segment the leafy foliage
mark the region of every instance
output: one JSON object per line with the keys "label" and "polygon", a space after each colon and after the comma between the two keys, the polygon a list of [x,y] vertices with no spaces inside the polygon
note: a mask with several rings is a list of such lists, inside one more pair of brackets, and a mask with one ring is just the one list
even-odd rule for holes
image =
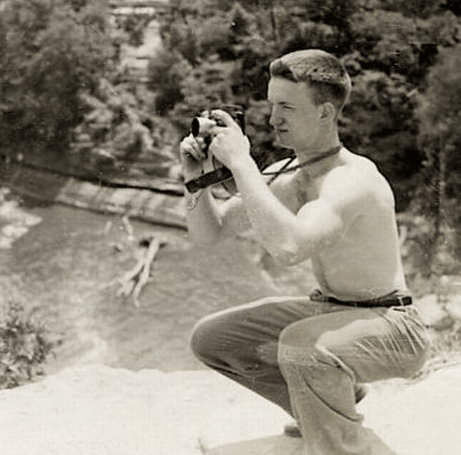
{"label": "leafy foliage", "polygon": [[78,95],[81,90],[92,91],[98,82],[98,78],[106,69],[112,53],[110,37],[110,29],[106,16],[105,2],[79,2],[78,6],[74,2],[63,0],[11,0],[4,6],[0,20],[0,35],[2,43],[0,55],[0,105],[2,117],[0,124],[1,145],[35,141],[42,147],[56,148],[65,144],[68,139],[69,130],[81,120],[81,114]]}
{"label": "leafy foliage", "polygon": [[[418,144],[418,119],[415,115],[418,101],[417,92],[424,89],[426,75],[435,62],[439,51],[454,46],[459,39],[461,23],[455,9],[444,1],[411,0],[403,3],[395,0],[311,1],[296,1],[260,0],[238,3],[207,0],[191,2],[175,0],[173,14],[162,24],[163,50],[151,60],[151,87],[158,91],[157,108],[163,115],[171,115],[177,124],[187,125],[187,116],[209,104],[232,102],[251,108],[249,115],[262,116],[254,110],[268,111],[263,102],[268,79],[268,64],[275,56],[301,48],[318,47],[334,53],[344,60],[353,78],[354,93],[340,124],[343,141],[357,152],[371,157],[396,188],[398,209],[406,209],[416,193],[425,156]],[[273,147],[268,128],[261,125],[252,131],[258,139],[257,145]],[[189,66],[189,71],[178,71],[178,65],[184,70]],[[160,71],[162,84],[157,83]],[[210,83],[211,70],[215,76]]]}
{"label": "leafy foliage", "polygon": [[0,320],[0,389],[17,387],[33,380],[43,374],[43,364],[52,352],[56,344],[52,339],[42,323],[34,319],[19,302],[8,300],[2,310],[2,316]]}
{"label": "leafy foliage", "polygon": [[427,88],[425,92],[420,98],[419,106],[416,112],[420,125],[418,138],[420,145],[426,156],[423,174],[425,181],[425,185],[421,186],[418,209],[434,221],[436,229],[434,236],[434,243],[439,247],[443,247],[448,242],[451,253],[459,257],[461,253],[461,236],[458,232],[461,219],[461,211],[459,207],[459,196],[461,188],[461,159],[459,155],[459,150],[461,146],[461,134],[459,130],[459,125],[461,121],[461,80],[460,76],[461,66],[461,44],[452,48],[442,50],[436,64],[431,68],[427,80]]}
{"label": "leafy foliage", "polygon": [[[155,94],[154,107],[135,99],[133,110],[142,110],[135,128],[145,123],[146,112],[168,119],[177,128],[180,136],[186,133],[192,116],[202,109],[226,103],[242,105],[247,111],[248,133],[254,147],[272,153],[277,151],[268,123],[269,105],[265,102],[269,62],[281,54],[303,48],[322,48],[340,57],[345,63],[353,79],[353,95],[340,120],[341,136],[346,146],[373,159],[395,189],[398,211],[417,209],[433,224],[429,231],[452,242],[457,238],[455,226],[461,219],[457,206],[461,181],[456,170],[460,159],[455,152],[460,142],[457,130],[459,107],[459,44],[461,40],[461,11],[457,0],[252,0],[237,2],[230,0],[170,0],[171,12],[160,18],[162,46],[150,60],[147,88]],[[90,112],[96,100],[106,105],[97,111],[103,117],[117,112],[99,92],[100,80],[106,78],[112,83],[123,81],[123,76],[115,71],[121,43],[125,40],[135,45],[141,44],[147,18],[134,16],[121,21],[116,29],[109,25],[106,1],[70,0],[10,0],[4,3],[0,23],[0,146],[23,143],[41,148],[50,147],[65,150],[72,133],[88,127],[88,119],[98,115]],[[125,122],[111,122],[106,144],[136,153],[140,136]],[[120,94],[125,88],[120,85],[117,90]],[[155,127],[148,132],[155,135]]]}
{"label": "leafy foliage", "polygon": [[73,142],[69,145],[73,156],[67,162],[73,165],[90,177],[97,178],[104,174],[106,178],[115,177],[126,177],[141,171],[146,175],[165,176],[169,174],[168,166],[172,165],[175,156],[167,151],[171,147],[170,131],[164,126],[165,120],[153,115],[150,111],[151,100],[152,94],[146,90],[136,89],[130,84],[119,84],[115,86],[103,78],[93,94],[83,92],[80,97],[80,102],[84,109],[83,121],[72,131]]}

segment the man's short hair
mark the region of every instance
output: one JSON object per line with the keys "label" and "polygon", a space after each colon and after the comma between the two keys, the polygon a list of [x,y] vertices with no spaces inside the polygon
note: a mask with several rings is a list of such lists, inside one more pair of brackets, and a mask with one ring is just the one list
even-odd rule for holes
{"label": "man's short hair", "polygon": [[287,79],[294,82],[306,82],[313,90],[313,101],[317,106],[326,102],[331,102],[336,108],[338,113],[340,112],[347,101],[351,91],[351,83],[350,78],[344,66],[340,60],[331,54],[321,50],[315,49],[308,49],[293,52],[285,55],[273,61],[270,66],[270,73],[271,77],[279,77]]}

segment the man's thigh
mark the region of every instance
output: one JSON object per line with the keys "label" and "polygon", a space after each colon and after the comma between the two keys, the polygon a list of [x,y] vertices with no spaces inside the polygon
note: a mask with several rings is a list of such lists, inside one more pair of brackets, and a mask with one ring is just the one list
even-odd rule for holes
{"label": "man's thigh", "polygon": [[338,311],[298,321],[287,328],[282,335],[282,341],[288,349],[292,348],[304,358],[321,359],[335,366],[342,367],[353,374],[357,382],[370,382],[395,377],[406,377],[416,371],[424,361],[427,346],[426,341],[417,324],[412,322],[411,317],[406,317],[405,310],[401,312],[390,308],[360,309],[356,308],[350,309],[345,307],[343,311]]}
{"label": "man's thigh", "polygon": [[284,296],[264,298],[251,303],[227,309],[203,318],[193,329],[191,337],[191,347],[197,357],[202,358],[213,357],[217,355],[227,358],[231,356],[241,359],[248,358],[248,362],[253,359],[275,366],[278,362],[278,347],[280,334],[287,327],[298,321],[316,317],[326,312],[335,311],[339,305],[323,302],[313,302],[307,297],[298,297]]}
{"label": "man's thigh", "polygon": [[278,341],[281,332],[288,326],[298,321],[319,316],[325,313],[339,311],[338,305],[322,302],[313,302],[307,297],[280,296],[264,298],[250,303],[230,308],[208,316],[199,321],[198,327],[208,326],[212,331],[236,337],[240,340],[244,339],[248,340],[253,339],[262,341],[273,340]]}

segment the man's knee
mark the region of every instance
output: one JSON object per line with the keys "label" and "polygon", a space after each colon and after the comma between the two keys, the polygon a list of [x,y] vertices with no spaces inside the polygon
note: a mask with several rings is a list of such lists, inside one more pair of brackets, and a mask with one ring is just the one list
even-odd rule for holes
{"label": "man's knee", "polygon": [[306,356],[308,353],[312,354],[316,349],[318,342],[318,335],[313,327],[309,327],[305,321],[294,323],[285,328],[281,333],[279,339],[279,356],[281,361],[290,359],[283,358],[288,354],[291,356],[298,355]]}
{"label": "man's knee", "polygon": [[285,372],[287,368],[293,371],[293,368],[307,369],[313,374],[317,374],[314,372],[322,372],[333,366],[337,367],[336,363],[327,348],[320,343],[321,334],[318,328],[314,327],[310,324],[302,323],[294,323],[283,330],[279,339],[278,356],[278,360],[281,370]]}
{"label": "man's knee", "polygon": [[208,318],[204,318],[197,323],[193,329],[190,336],[190,347],[194,355],[201,361],[206,363],[209,358],[213,355],[213,351],[212,346],[216,331],[213,322]]}
{"label": "man's knee", "polygon": [[[220,356],[225,352],[232,352],[237,353],[250,345],[257,344],[259,331],[247,322],[253,318],[252,313],[265,304],[272,301],[269,299],[262,299],[255,302],[215,313],[205,317],[199,321],[193,329],[190,338],[190,345],[193,353],[200,360],[206,363],[208,358],[215,359]],[[253,343],[253,337],[257,340]],[[257,327],[257,323],[253,326]]]}

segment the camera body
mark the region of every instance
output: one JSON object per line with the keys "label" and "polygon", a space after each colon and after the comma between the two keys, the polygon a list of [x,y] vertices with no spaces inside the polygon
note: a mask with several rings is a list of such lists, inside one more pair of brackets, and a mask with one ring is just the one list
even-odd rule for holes
{"label": "camera body", "polygon": [[[212,139],[212,131],[215,126],[226,127],[218,118],[213,116],[212,111],[205,111],[199,116],[193,118],[191,124],[191,132],[194,137],[202,138],[204,143],[203,150],[207,156],[207,158],[204,163],[204,173],[198,177],[185,183],[186,188],[189,193],[194,193],[204,188],[215,185],[221,184],[228,193],[233,194],[237,191],[235,183],[231,171],[220,162],[214,156],[208,156],[207,152]],[[289,149],[281,149],[275,157],[268,153],[251,154],[261,172],[262,171],[277,161],[288,159],[293,160],[295,155],[293,151]],[[245,130],[244,111],[239,105],[225,105],[218,108],[229,113],[239,126],[245,135]]]}
{"label": "camera body", "polygon": [[[203,150],[206,155],[209,166],[211,170],[203,174],[199,177],[190,181],[185,184],[187,189],[191,194],[203,188],[220,183],[230,192],[236,192],[232,181],[232,175],[229,169],[225,167],[216,159],[212,156],[209,157],[207,152],[212,139],[211,133],[215,126],[225,127],[226,125],[219,119],[212,114],[212,111],[205,111],[199,116],[193,118],[191,124],[191,133],[194,137],[198,137],[202,138],[204,143]],[[223,105],[218,108],[227,112],[236,122],[240,127],[243,133],[245,133],[245,129],[244,112],[241,106],[235,105]]]}
{"label": "camera body", "polygon": [[[212,129],[216,126],[225,127],[226,125],[221,122],[217,117],[213,116],[212,111],[203,111],[201,115],[193,118],[191,124],[191,132],[194,137],[200,137],[204,139],[205,143],[211,142],[211,135]],[[224,105],[224,106],[218,108],[227,112],[237,123],[240,127],[243,133],[245,134],[245,122],[243,109],[237,105]]]}
{"label": "camera body", "polygon": [[209,114],[207,113],[201,116],[193,118],[191,124],[191,132],[194,137],[200,137],[206,140],[210,137],[213,127],[217,126],[221,126],[219,120],[214,118]]}

